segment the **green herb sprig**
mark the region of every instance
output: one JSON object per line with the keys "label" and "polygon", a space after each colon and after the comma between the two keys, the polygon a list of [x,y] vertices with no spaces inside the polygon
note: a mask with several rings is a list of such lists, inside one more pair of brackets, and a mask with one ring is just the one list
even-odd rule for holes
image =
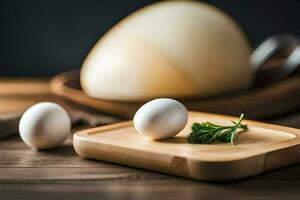
{"label": "green herb sprig", "polygon": [[228,143],[232,143],[230,144],[234,145],[234,141],[237,137],[237,130],[239,129],[246,130],[248,129],[247,124],[242,124],[242,121],[244,117],[244,116],[243,112],[240,116],[239,120],[237,122],[231,121],[234,124],[231,126],[223,126],[214,124],[210,122],[194,123],[191,128],[192,132],[187,136],[187,139],[188,143],[195,144],[209,144],[217,142]]}

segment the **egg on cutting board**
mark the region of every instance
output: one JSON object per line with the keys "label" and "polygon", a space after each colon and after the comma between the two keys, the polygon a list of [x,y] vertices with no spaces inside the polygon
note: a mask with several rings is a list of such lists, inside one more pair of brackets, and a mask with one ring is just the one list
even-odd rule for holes
{"label": "egg on cutting board", "polygon": [[187,123],[188,117],[187,109],[179,102],[175,100],[166,98],[159,98],[161,99],[156,99],[149,102],[143,105],[136,113],[133,120],[136,130],[143,135],[151,139],[166,139],[174,136],[178,134],[185,127]]}
{"label": "egg on cutting board", "polygon": [[251,50],[249,43],[245,35],[237,23],[225,13],[217,8],[202,2],[192,1],[163,1],[143,8],[133,13],[117,24],[101,38],[91,50],[83,63],[80,78],[82,89],[90,96],[101,99],[131,101],[142,101],[161,97],[182,98],[208,96],[231,91],[247,89],[250,85],[252,78],[252,69],[249,62]]}
{"label": "egg on cutting board", "polygon": [[67,137],[71,130],[71,121],[69,116],[65,110],[59,105],[55,103],[49,102],[42,102],[32,106],[28,109],[25,112],[22,116],[19,125],[19,131],[21,139],[29,146],[33,148],[40,149],[48,149],[57,147],[62,144]]}

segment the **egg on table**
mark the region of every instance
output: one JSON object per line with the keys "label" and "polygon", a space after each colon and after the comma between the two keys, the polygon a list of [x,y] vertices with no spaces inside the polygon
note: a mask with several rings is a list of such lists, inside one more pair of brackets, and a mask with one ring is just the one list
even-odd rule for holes
{"label": "egg on table", "polygon": [[134,126],[138,132],[147,137],[151,139],[166,139],[174,136],[180,132],[185,127],[187,123],[188,117],[187,109],[179,102],[175,100],[166,98],[159,98],[161,99],[156,99],[149,102],[143,105],[136,113],[133,120],[134,122]]}
{"label": "egg on table", "polygon": [[231,91],[247,89],[250,85],[252,78],[252,69],[249,61],[251,50],[248,40],[238,24],[224,12],[210,5],[195,1],[163,1],[143,8],[130,15],[117,24],[100,39],[92,49],[86,58],[82,66],[80,78],[82,89],[90,96],[101,99],[131,101],[142,101],[161,97],[182,98],[208,96]]}
{"label": "egg on table", "polygon": [[51,102],[44,102],[33,105],[22,115],[19,125],[19,131],[21,139],[29,146],[38,149],[48,149],[57,147],[62,144],[67,137],[71,130],[71,121],[69,116],[65,110],[59,105]]}

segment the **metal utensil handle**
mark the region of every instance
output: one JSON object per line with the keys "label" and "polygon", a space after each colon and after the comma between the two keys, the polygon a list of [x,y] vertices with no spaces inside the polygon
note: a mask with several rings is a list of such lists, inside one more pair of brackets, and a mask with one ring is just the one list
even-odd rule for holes
{"label": "metal utensil handle", "polygon": [[[250,63],[253,68],[255,73],[254,82],[255,85],[263,85],[275,82],[280,80],[287,76],[297,68],[300,63],[300,40],[295,36],[288,34],[281,34],[279,35],[271,36],[256,48],[253,52],[251,56]],[[264,65],[280,51],[288,48],[292,48],[292,52],[287,56],[282,64],[278,67],[274,69],[264,70]]]}

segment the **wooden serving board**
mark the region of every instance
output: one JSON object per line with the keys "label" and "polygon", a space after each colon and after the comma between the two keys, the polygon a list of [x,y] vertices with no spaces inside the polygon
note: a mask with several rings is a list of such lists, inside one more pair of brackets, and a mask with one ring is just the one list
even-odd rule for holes
{"label": "wooden serving board", "polygon": [[184,130],[174,137],[169,139],[155,141],[144,138],[141,134],[137,133],[131,121],[85,130],[75,133],[73,140],[73,145],[76,152],[83,157],[116,163],[159,172],[200,180],[215,181],[223,181],[240,179],[258,174],[296,163],[300,161],[300,130],[292,128],[246,120],[244,122],[248,124],[249,130],[241,133],[235,143],[235,145],[227,144],[187,144],[186,137],[193,122],[209,121],[225,125],[236,118],[227,116],[196,112],[190,112],[188,123]]}
{"label": "wooden serving board", "polygon": [[[245,113],[248,118],[255,119],[260,119],[272,117],[294,110],[300,107],[300,74],[295,74],[275,84],[252,89],[248,91],[241,93],[230,94],[217,97],[205,98],[183,99],[177,99],[181,102],[190,110],[231,115],[238,115],[242,112]],[[108,113],[127,118],[132,118],[139,107],[146,102],[113,101],[111,100],[98,99],[90,97],[83,92],[80,86],[79,75],[79,71],[70,71],[54,77],[51,83],[51,88],[54,93],[64,98],[73,102],[99,111]]]}

